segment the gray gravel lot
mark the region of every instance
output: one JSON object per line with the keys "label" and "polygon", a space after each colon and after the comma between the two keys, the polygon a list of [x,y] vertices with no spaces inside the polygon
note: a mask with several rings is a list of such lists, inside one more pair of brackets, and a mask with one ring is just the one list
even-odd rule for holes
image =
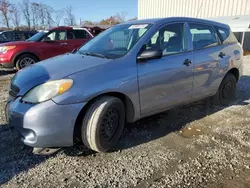
{"label": "gray gravel lot", "polygon": [[208,99],[194,104],[174,109],[158,115],[145,119],[133,124],[127,125],[118,147],[114,152],[106,153],[95,153],[83,147],[64,148],[52,156],[38,156],[32,154],[32,149],[23,145],[19,140],[18,134],[6,125],[4,114],[4,107],[6,100],[9,81],[13,74],[5,74],[0,71],[0,187],[72,187],[175,187],[207,187],[226,188],[237,187],[246,188],[250,187],[250,103],[250,62],[246,62],[244,75],[238,84],[237,96],[228,107],[213,107]]}

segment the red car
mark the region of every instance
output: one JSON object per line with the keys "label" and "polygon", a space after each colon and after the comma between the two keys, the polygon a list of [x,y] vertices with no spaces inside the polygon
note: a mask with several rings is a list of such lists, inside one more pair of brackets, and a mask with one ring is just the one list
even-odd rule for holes
{"label": "red car", "polygon": [[11,69],[15,68],[19,70],[25,67],[35,63],[39,61],[59,55],[65,53],[69,52],[79,47],[86,42],[94,37],[91,32],[84,28],[62,27],[58,27],[47,30],[49,31],[42,31],[33,36],[25,41],[13,42],[5,43],[0,45],[0,68]]}

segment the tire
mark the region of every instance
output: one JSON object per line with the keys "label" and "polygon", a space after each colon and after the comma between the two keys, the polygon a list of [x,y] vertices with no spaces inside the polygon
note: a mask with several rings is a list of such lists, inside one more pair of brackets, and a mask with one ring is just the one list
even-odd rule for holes
{"label": "tire", "polygon": [[113,97],[106,96],[98,99],[90,106],[85,115],[82,122],[81,132],[83,144],[92,150],[99,152],[106,152],[113,148],[117,143],[123,131],[125,122],[125,109],[123,103],[120,99]]}
{"label": "tire", "polygon": [[234,96],[236,91],[236,83],[237,83],[236,79],[234,75],[230,73],[227,73],[222,82],[216,94],[212,97],[213,104],[218,105],[228,105]]}
{"label": "tire", "polygon": [[39,61],[38,60],[34,55],[28,54],[24,54],[19,57],[18,58],[16,62],[16,66],[17,70],[20,70],[28,66],[30,66],[30,65],[35,63]]}

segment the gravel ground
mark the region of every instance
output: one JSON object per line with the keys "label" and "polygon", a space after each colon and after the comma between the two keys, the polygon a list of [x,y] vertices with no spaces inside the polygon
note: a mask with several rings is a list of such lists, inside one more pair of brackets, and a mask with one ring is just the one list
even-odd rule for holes
{"label": "gravel ground", "polygon": [[237,95],[230,105],[225,108],[211,106],[209,100],[200,101],[194,104],[174,109],[127,126],[117,149],[110,153],[95,153],[82,147],[65,148],[50,156],[38,156],[32,154],[32,149],[23,145],[19,140],[18,134],[6,125],[4,115],[4,106],[7,96],[8,83],[13,74],[0,75],[0,187],[72,187],[162,187],[204,187],[227,188],[235,187],[246,188],[250,187],[250,105],[250,63],[245,63],[245,70],[244,75],[238,84]]}

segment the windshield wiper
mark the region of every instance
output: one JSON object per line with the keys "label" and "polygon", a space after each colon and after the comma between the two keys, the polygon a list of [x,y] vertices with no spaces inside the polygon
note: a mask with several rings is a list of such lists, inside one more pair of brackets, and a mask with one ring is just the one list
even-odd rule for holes
{"label": "windshield wiper", "polygon": [[110,59],[110,58],[102,54],[93,52],[79,52],[80,54],[89,56],[93,56],[103,58]]}

